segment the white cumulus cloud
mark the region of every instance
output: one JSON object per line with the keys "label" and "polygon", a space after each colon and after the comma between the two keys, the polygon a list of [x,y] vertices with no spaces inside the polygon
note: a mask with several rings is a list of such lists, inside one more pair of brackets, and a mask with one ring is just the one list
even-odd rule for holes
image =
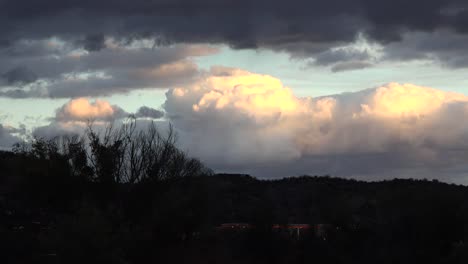
{"label": "white cumulus cloud", "polygon": [[170,89],[164,107],[167,116],[180,133],[181,144],[193,155],[200,157],[216,169],[243,170],[267,177],[273,167],[284,176],[294,173],[334,173],[338,176],[357,176],[368,177],[369,173],[376,173],[380,170],[385,177],[397,177],[410,171],[419,171],[414,177],[433,177],[425,172],[436,169],[448,169],[463,165],[468,158],[468,96],[410,84],[392,83],[354,93],[347,93],[317,98],[299,98],[277,78],[231,68],[215,67],[192,85]]}
{"label": "white cumulus cloud", "polygon": [[99,100],[91,101],[86,98],[77,98],[71,100],[64,105],[56,111],[56,119],[60,121],[79,121],[108,120],[112,120],[126,115],[125,111],[116,105],[112,105],[108,102],[103,100]]}

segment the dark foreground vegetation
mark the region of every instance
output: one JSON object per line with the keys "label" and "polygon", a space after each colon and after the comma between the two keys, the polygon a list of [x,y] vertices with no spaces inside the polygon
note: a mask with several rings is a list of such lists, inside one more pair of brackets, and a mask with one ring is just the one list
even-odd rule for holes
{"label": "dark foreground vegetation", "polygon": [[[175,138],[172,132],[162,135],[151,125],[148,130],[137,131],[133,122],[120,129],[108,129],[100,135],[89,128],[84,138],[74,137],[46,140],[36,139],[30,145],[22,144],[16,145],[13,152],[0,152],[0,263],[252,263],[468,263],[468,188],[431,181],[399,180],[370,183],[326,177],[301,177],[270,181],[263,181],[244,175],[214,175],[197,160],[189,158],[174,146]],[[290,223],[312,224],[327,223],[331,227],[324,236],[317,236],[312,232],[296,238],[273,231],[272,224],[286,224]],[[254,227],[244,231],[223,232],[215,227],[228,222],[248,223]]]}

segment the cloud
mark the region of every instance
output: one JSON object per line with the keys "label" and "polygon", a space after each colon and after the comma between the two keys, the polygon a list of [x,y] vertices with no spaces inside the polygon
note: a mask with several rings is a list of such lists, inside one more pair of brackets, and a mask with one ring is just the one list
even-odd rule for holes
{"label": "cloud", "polygon": [[[111,124],[115,127],[119,127],[124,122],[128,121],[128,118],[134,117],[138,122],[138,128],[146,128],[146,124],[154,119],[159,119],[164,116],[164,112],[158,110],[150,107],[144,106],[140,107],[136,113],[130,113],[118,106],[114,105],[107,101],[99,99],[80,98],[70,100],[60,107],[55,112],[55,116],[48,119],[50,123],[46,125],[35,127],[31,133],[35,136],[45,138],[52,138],[57,136],[82,134],[90,123],[98,131],[103,130],[106,126]],[[26,133],[24,127],[23,130],[17,132]],[[164,123],[159,120],[158,123]]]}
{"label": "cloud", "polygon": [[363,50],[340,48],[342,49],[334,49],[323,52],[319,54],[315,57],[315,64],[327,66],[336,63],[346,61],[359,61],[368,60],[372,57],[367,50]]}
{"label": "cloud", "polygon": [[217,48],[204,45],[175,45],[160,47],[154,47],[152,40],[141,40],[125,43],[109,38],[101,39],[102,35],[96,36],[92,35],[81,41],[87,42],[85,49],[77,48],[74,43],[55,38],[51,38],[39,40],[23,40],[15,42],[11,47],[0,49],[0,96],[15,98],[39,97],[62,98],[111,95],[117,93],[126,93],[137,89],[160,88],[167,88],[192,82],[200,72],[192,58],[209,55],[218,52]]}
{"label": "cloud", "polygon": [[362,35],[359,35],[355,42],[340,46],[330,48],[315,55],[312,59],[308,61],[307,66],[319,66],[330,67],[331,72],[338,72],[354,70],[358,70],[371,67],[378,62],[382,62],[383,58],[380,45],[371,42]]}
{"label": "cloud", "polygon": [[139,118],[145,118],[158,119],[163,117],[164,116],[164,112],[161,111],[156,109],[145,106],[143,106],[139,108],[135,114],[136,117]]}
{"label": "cloud", "polygon": [[[81,122],[50,122],[52,123],[42,126],[38,126],[33,129],[32,134],[34,137],[50,139],[55,137],[66,136],[83,135],[86,129],[85,123]],[[102,127],[102,123],[95,123],[94,122],[95,126]]]}
{"label": "cloud", "polygon": [[0,150],[4,149],[11,149],[14,143],[21,141],[21,139],[16,135],[14,134],[22,134],[24,128],[19,129],[9,126],[7,126],[0,124]]}
{"label": "cloud", "polygon": [[17,84],[19,85],[31,83],[37,80],[37,76],[31,71],[28,68],[24,67],[17,67],[12,69],[11,69],[4,73],[0,75],[0,78],[4,80],[8,84]]}
{"label": "cloud", "polygon": [[468,35],[445,30],[438,30],[432,33],[422,32],[416,32],[404,34],[401,41],[389,44],[384,47],[384,55],[383,60],[403,61],[408,60],[417,60],[434,61],[445,66],[452,68],[463,68],[468,67],[468,55],[466,55],[467,48],[466,44],[468,40]]}
{"label": "cloud", "polygon": [[78,99],[73,99],[68,102],[63,106],[56,111],[56,115],[55,119],[60,122],[77,121],[100,121],[105,120],[109,121],[117,119],[124,117],[129,115],[125,111],[116,105],[112,105],[106,101],[100,100],[90,101],[86,98],[76,98]]}
{"label": "cloud", "polygon": [[108,96],[118,93],[126,93],[139,89],[165,88],[190,85],[204,72],[196,66],[194,58],[213,54],[220,51],[213,45],[223,44],[235,49],[264,49],[286,52],[293,58],[305,59],[309,66],[328,67],[334,72],[362,69],[390,61],[424,60],[454,68],[464,68],[468,66],[467,48],[466,43],[468,36],[468,5],[458,0],[417,0],[410,3],[400,0],[389,2],[385,0],[346,0],[312,1],[300,0],[288,2],[278,0],[268,1],[226,0],[178,1],[176,5],[167,0],[122,2],[117,4],[109,0],[92,3],[88,1],[50,1],[47,7],[32,4],[25,0],[3,0],[0,4],[0,97],[19,98],[67,98]]}
{"label": "cloud", "polygon": [[[392,83],[358,92],[315,98],[298,98],[276,78],[231,68],[215,67],[203,78],[189,86],[174,88],[168,91],[164,107],[166,115],[179,132],[181,143],[193,155],[199,157],[217,170],[249,172],[263,177],[284,176],[294,173],[318,173],[367,179],[377,179],[407,175],[414,177],[436,177],[428,171],[450,171],[463,164],[468,157],[468,125],[462,121],[468,118],[468,96],[410,84]],[[419,172],[413,175],[409,171]]]}
{"label": "cloud", "polygon": [[83,48],[88,51],[97,51],[101,50],[106,47],[105,38],[106,37],[102,34],[94,34],[92,35],[87,35],[83,41],[82,44],[83,44]]}
{"label": "cloud", "polygon": [[[48,34],[72,37],[81,34],[109,34],[128,37],[152,34],[160,34],[171,41],[184,42],[224,42],[236,47],[247,47],[286,42],[291,40],[314,41],[318,42],[322,41],[345,40],[353,37],[356,32],[368,31],[374,38],[388,41],[397,37],[400,32],[406,30],[430,31],[435,28],[444,26],[462,32],[467,30],[464,20],[467,16],[467,4],[457,0],[421,0],[409,2],[401,0],[390,2],[383,0],[333,0],[325,2],[298,0],[290,2],[278,1],[257,1],[253,3],[247,0],[233,1],[224,0],[220,1],[206,0],[195,3],[188,0],[180,1],[176,4],[161,0],[151,2],[136,0],[131,3],[123,2],[117,4],[111,1],[89,2],[83,1],[64,4],[53,0],[47,8],[39,5],[33,7],[27,0],[2,0],[0,16],[4,17],[5,27],[1,30],[7,40],[17,38],[22,34],[32,37]],[[31,20],[30,27],[23,27]]]}
{"label": "cloud", "polygon": [[369,62],[363,61],[347,61],[349,62],[344,62],[335,64],[331,69],[332,72],[340,72],[354,70],[358,70],[372,67],[375,65],[374,64]]}
{"label": "cloud", "polygon": [[266,75],[260,75],[237,69],[217,67],[212,69],[210,75],[189,87],[172,89],[167,94],[167,99],[164,105],[167,115],[177,128],[181,130],[181,138],[191,151],[215,163],[234,164],[243,164],[247,162],[271,162],[298,158],[301,154],[301,149],[296,146],[295,129],[299,129],[305,118],[319,122],[325,122],[330,119],[335,101],[329,98],[315,101],[309,98],[302,99],[294,97],[291,90],[283,85],[279,79]]}
{"label": "cloud", "polygon": [[[290,1],[272,0],[268,1],[262,0],[253,2],[248,0],[204,0],[195,2],[188,0],[181,0],[174,4],[167,0],[120,2],[105,0],[97,2],[85,1],[64,1],[52,0],[46,7],[41,5],[32,5],[28,0],[3,0],[0,4],[0,47],[10,48],[19,42],[42,40],[54,36],[87,51],[96,52],[107,48],[106,39],[111,38],[123,42],[130,42],[136,39],[154,39],[155,44],[162,45],[180,43],[191,44],[196,43],[225,44],[233,48],[263,48],[285,51],[296,57],[310,57],[335,47],[354,42],[359,35],[363,35],[372,42],[377,42],[383,45],[401,42],[407,33],[418,33],[431,35],[441,29],[464,36],[468,34],[468,4],[460,0],[415,0],[410,2],[403,0],[338,0],[320,1],[298,0]],[[447,45],[446,50],[450,51],[453,47]]]}

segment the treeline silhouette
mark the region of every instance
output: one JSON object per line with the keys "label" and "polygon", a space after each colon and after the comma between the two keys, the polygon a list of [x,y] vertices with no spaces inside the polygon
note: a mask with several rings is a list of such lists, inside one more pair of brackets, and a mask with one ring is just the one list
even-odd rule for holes
{"label": "treeline silhouette", "polygon": [[[176,136],[172,128],[162,134],[153,124],[146,129],[137,129],[136,121],[131,121],[119,128],[109,127],[99,133],[90,125],[83,136],[60,137],[50,140],[35,138],[32,142],[16,144],[12,152],[0,152],[0,263],[315,263],[468,263],[468,188],[428,180],[396,180],[371,183],[327,177],[296,177],[277,180],[259,180],[247,175],[215,174],[198,160],[189,157],[176,146]],[[272,224],[327,224],[332,227],[325,236],[306,234],[299,239],[280,234],[271,229]],[[248,223],[256,227],[242,232],[221,232],[216,229],[220,224],[233,222]]]}

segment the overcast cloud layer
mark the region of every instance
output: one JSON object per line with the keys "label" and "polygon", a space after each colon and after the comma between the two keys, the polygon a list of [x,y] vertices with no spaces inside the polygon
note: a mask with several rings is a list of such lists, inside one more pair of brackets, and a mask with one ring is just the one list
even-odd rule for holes
{"label": "overcast cloud layer", "polygon": [[225,44],[236,49],[267,49],[286,52],[295,58],[305,59],[308,65],[326,67],[335,72],[365,69],[386,61],[403,60],[425,60],[445,66],[457,68],[468,66],[468,4],[462,0],[419,0],[411,1],[363,0],[297,1],[204,0],[200,1],[182,0],[178,1],[156,0],[117,1],[53,0],[46,3],[22,0],[1,0],[0,5],[0,96],[15,98],[42,97],[61,98],[110,95],[145,88],[164,88],[190,83],[200,71],[190,58],[212,54],[218,51],[204,44]]}
{"label": "overcast cloud layer", "polygon": [[8,45],[21,38],[34,39],[48,37],[53,35],[75,40],[89,50],[98,50],[103,47],[103,39],[100,35],[109,35],[124,38],[155,36],[166,42],[193,42],[227,43],[234,47],[256,47],[263,46],[281,48],[294,48],[290,44],[298,44],[302,42],[327,43],[352,40],[358,32],[363,32],[379,42],[398,41],[404,31],[420,31],[431,32],[437,29],[445,28],[462,33],[468,33],[468,4],[462,0],[417,0],[413,1],[397,0],[393,1],[381,0],[335,0],[323,1],[295,0],[291,1],[273,0],[252,1],[248,0],[181,0],[177,1],[159,0],[112,1],[60,0],[38,3],[25,0],[3,0],[0,5],[2,45]]}

